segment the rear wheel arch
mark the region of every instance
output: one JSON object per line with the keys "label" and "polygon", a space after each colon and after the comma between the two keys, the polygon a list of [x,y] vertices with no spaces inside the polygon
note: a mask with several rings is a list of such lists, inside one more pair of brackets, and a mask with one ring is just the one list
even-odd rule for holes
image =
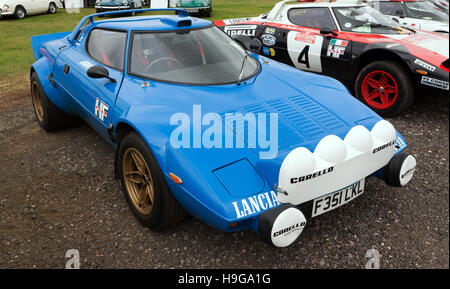
{"label": "rear wheel arch", "polygon": [[57,6],[56,2],[52,1],[49,3],[49,7],[48,12],[51,13],[50,10],[51,5],[53,4],[55,8],[55,12],[53,13],[56,13],[57,9],[58,6]]}
{"label": "rear wheel arch", "polygon": [[69,127],[76,123],[76,118],[59,109],[48,97],[36,72],[33,71],[30,76],[31,96],[36,118],[40,126],[46,131],[51,131],[58,130],[64,128]]}
{"label": "rear wheel arch", "polygon": [[36,72],[35,68],[32,66],[31,65],[29,77],[31,77],[31,75],[35,72]]}

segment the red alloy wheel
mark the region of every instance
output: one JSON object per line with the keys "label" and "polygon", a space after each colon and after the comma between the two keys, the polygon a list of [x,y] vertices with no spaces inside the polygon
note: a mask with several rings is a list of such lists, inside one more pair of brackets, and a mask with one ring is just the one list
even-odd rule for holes
{"label": "red alloy wheel", "polygon": [[365,101],[372,107],[376,109],[387,109],[393,105],[396,101],[398,96],[398,85],[394,78],[388,73],[384,71],[379,70],[370,72],[362,81],[362,95]]}

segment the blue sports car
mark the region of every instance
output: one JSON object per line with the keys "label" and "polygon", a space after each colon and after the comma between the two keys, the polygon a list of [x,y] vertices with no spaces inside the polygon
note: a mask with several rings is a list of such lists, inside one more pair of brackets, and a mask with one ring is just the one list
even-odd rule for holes
{"label": "blue sports car", "polygon": [[31,92],[37,121],[44,130],[50,131],[70,126],[75,118],[81,118],[108,142],[117,148],[115,163],[116,176],[121,179],[126,200],[137,219],[150,229],[159,230],[181,221],[188,213],[223,231],[254,230],[267,242],[277,247],[289,246],[298,238],[305,226],[307,218],[315,217],[334,209],[363,194],[367,177],[376,177],[395,187],[405,186],[411,179],[416,166],[416,158],[404,152],[407,143],[394,127],[352,96],[340,82],[328,77],[301,71],[257,54],[262,46],[260,42],[241,35],[232,39],[209,21],[190,17],[186,11],[178,9],[161,9],[175,11],[177,15],[160,15],[120,18],[98,21],[93,18],[122,12],[108,12],[85,17],[73,31],[32,37],[31,41],[36,61],[30,70]]}

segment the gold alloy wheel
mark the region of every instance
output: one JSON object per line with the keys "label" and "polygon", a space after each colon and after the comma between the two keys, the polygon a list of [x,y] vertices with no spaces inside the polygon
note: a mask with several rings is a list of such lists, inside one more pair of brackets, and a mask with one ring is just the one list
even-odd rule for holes
{"label": "gold alloy wheel", "polygon": [[137,149],[130,147],[124,153],[122,163],[123,178],[129,196],[135,208],[143,215],[149,215],[153,209],[154,197],[154,186],[150,171],[143,156]]}
{"label": "gold alloy wheel", "polygon": [[43,122],[44,117],[42,101],[42,98],[39,91],[39,86],[37,82],[33,80],[31,90],[33,102],[34,107],[36,114],[37,117],[40,122]]}

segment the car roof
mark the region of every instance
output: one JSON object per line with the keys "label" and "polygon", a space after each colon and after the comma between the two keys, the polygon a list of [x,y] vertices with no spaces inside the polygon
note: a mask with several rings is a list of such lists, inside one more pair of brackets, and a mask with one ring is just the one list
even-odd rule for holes
{"label": "car roof", "polygon": [[425,2],[425,0],[371,0],[368,2]]}
{"label": "car roof", "polygon": [[[211,21],[201,19],[193,17],[189,17],[176,15],[148,15],[146,16],[140,16],[116,18],[113,18],[105,20],[95,21],[95,27],[117,30],[142,31],[152,31],[171,30],[192,29],[204,27],[211,25]],[[190,22],[191,20],[191,25],[186,26],[184,25],[180,25],[180,23],[186,24]]]}
{"label": "car roof", "polygon": [[302,2],[286,1],[285,3],[286,7],[292,8],[301,7],[305,8],[306,7],[339,7],[358,6],[362,6],[366,5],[364,2],[363,4],[361,0],[340,0],[342,1],[328,2],[328,1]]}

